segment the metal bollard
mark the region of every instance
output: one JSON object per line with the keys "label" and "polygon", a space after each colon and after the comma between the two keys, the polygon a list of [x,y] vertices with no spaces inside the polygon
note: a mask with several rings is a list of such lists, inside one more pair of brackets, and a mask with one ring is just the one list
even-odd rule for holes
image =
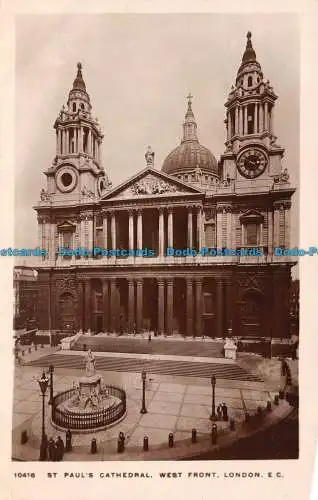
{"label": "metal bollard", "polygon": [[194,427],[192,430],[192,435],[191,439],[192,443],[196,443],[197,439],[197,431]]}
{"label": "metal bollard", "polygon": [[149,441],[148,436],[144,436],[143,443],[143,449],[144,451],[148,451],[149,449]]}
{"label": "metal bollard", "polygon": [[125,437],[123,432],[120,432],[118,436],[117,447],[117,452],[120,453],[124,452],[125,446]]}
{"label": "metal bollard", "polygon": [[37,344],[34,345],[35,351],[37,351]]}
{"label": "metal bollard", "polygon": [[235,421],[234,419],[230,419],[230,430],[233,431],[235,430]]}
{"label": "metal bollard", "polygon": [[250,415],[247,411],[245,414],[245,422],[249,422],[250,420]]}
{"label": "metal bollard", "polygon": [[211,435],[212,441],[212,445],[216,445],[217,441],[217,425],[214,423],[212,426],[212,431]]}
{"label": "metal bollard", "polygon": [[267,403],[267,411],[270,411],[268,412],[272,411],[272,405],[271,401],[268,400]]}
{"label": "metal bollard", "polygon": [[258,417],[261,417],[262,415],[262,409],[259,405],[257,408],[257,413]]}
{"label": "metal bollard", "polygon": [[174,437],[173,433],[169,433],[168,440],[168,444],[171,449],[174,445]]}
{"label": "metal bollard", "polygon": [[97,445],[96,438],[93,438],[91,442],[91,453],[93,454],[97,453]]}
{"label": "metal bollard", "polygon": [[279,405],[279,396],[277,395],[275,395],[274,402],[275,405]]}
{"label": "metal bollard", "polygon": [[72,432],[69,430],[67,430],[66,435],[65,447],[65,451],[68,452],[72,450]]}

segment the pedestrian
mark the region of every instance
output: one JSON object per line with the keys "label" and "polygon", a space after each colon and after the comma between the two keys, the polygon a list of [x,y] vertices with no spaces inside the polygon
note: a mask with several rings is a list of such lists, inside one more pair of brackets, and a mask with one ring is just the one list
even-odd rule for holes
{"label": "pedestrian", "polygon": [[149,344],[151,341],[151,333],[149,333],[148,340]]}
{"label": "pedestrian", "polygon": [[218,420],[222,420],[222,416],[223,414],[222,410],[222,406],[220,403],[217,407],[217,414]]}
{"label": "pedestrian", "polygon": [[55,441],[56,453],[56,461],[60,461],[63,459],[64,451],[64,443],[60,436],[58,436],[56,442]]}
{"label": "pedestrian", "polygon": [[228,409],[226,404],[224,403],[222,403],[222,407],[223,419],[224,421],[228,421]]}
{"label": "pedestrian", "polygon": [[51,436],[48,442],[48,460],[51,461],[55,461],[55,445],[54,441],[52,437]]}

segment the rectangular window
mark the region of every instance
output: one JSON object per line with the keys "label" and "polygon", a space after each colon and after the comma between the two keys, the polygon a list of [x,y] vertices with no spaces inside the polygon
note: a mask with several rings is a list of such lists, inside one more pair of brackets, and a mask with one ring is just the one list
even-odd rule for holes
{"label": "rectangular window", "polygon": [[72,248],[72,232],[64,232],[63,235],[63,247],[66,248]]}
{"label": "rectangular window", "polygon": [[258,224],[254,223],[249,223],[244,226],[245,231],[245,245],[248,246],[257,246],[258,244]]}

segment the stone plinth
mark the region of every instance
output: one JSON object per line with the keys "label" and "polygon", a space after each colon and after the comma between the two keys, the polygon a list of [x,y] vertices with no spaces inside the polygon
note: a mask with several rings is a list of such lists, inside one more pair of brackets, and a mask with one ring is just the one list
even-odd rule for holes
{"label": "stone plinth", "polygon": [[228,338],[227,338],[224,346],[224,350],[225,358],[230,359],[236,360],[237,356],[237,347],[235,343],[232,339]]}
{"label": "stone plinth", "polygon": [[89,396],[90,396],[94,391],[96,395],[100,395],[101,383],[101,376],[97,374],[90,376],[85,376],[79,379],[78,380],[79,389],[80,395]]}

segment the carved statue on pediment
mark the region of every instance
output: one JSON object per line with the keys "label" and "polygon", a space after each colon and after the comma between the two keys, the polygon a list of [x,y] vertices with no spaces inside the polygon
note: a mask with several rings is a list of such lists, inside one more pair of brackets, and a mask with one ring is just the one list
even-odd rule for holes
{"label": "carved statue on pediment", "polygon": [[43,188],[42,188],[40,193],[40,197],[41,201],[48,201],[50,200],[50,196],[47,191]]}
{"label": "carved statue on pediment", "polygon": [[153,168],[154,166],[154,158],[155,154],[152,149],[149,145],[145,154],[145,156],[147,167]]}
{"label": "carved statue on pediment", "polygon": [[171,185],[163,180],[148,178],[150,179],[145,179],[138,182],[131,186],[131,190],[132,194],[137,195],[142,195],[161,194],[167,192],[176,192],[177,188],[175,186]]}
{"label": "carved statue on pediment", "polygon": [[84,186],[81,191],[81,195],[86,197],[93,198],[94,198],[94,193],[85,186]]}

